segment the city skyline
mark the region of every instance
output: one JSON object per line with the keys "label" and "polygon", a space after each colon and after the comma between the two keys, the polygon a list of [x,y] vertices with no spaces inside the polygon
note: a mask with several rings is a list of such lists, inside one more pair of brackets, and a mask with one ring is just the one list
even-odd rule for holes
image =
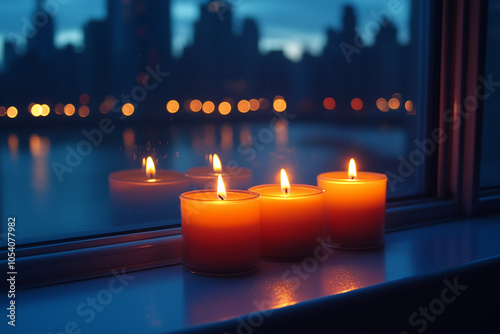
{"label": "city skyline", "polygon": [[[251,17],[258,22],[262,35],[258,45],[261,52],[282,49],[288,58],[296,61],[300,60],[304,50],[317,55],[327,42],[323,32],[328,27],[338,30],[341,26],[342,9],[346,3],[316,0],[305,5],[288,1],[284,7],[282,1],[264,2],[257,0],[226,0],[228,7],[222,8],[221,13],[229,9],[233,14],[236,30],[240,27],[246,17]],[[107,17],[106,0],[73,0],[68,3],[61,1],[54,16],[55,26],[55,45],[60,49],[71,43],[77,50],[83,50],[84,42],[84,25],[91,20],[102,20]],[[180,57],[184,48],[192,40],[193,32],[192,25],[199,17],[199,5],[208,2],[204,0],[172,0],[171,4],[172,20],[172,48],[174,57]],[[0,22],[0,66],[3,61],[3,42],[23,35],[21,31],[26,25],[26,19],[32,20],[34,0],[20,0],[13,3],[8,1],[0,3],[0,11],[2,18]],[[361,28],[374,19],[373,13],[386,9],[392,0],[353,0],[349,2],[355,8]],[[398,1],[403,9],[390,19],[397,30],[398,43],[405,44],[409,43],[409,9],[411,5],[409,0]],[[365,35],[361,37],[369,44],[373,41],[373,36]],[[308,15],[303,15],[304,8],[308,9]],[[223,3],[222,0],[216,0],[215,3]],[[52,0],[57,4],[60,0]],[[278,10],[280,15],[274,15]]]}
{"label": "city skyline", "polygon": [[[396,93],[413,100],[414,82],[407,79],[415,76],[414,68],[405,65],[416,60],[416,45],[400,45],[397,29],[392,23],[389,10],[396,14],[402,7],[390,7],[386,10],[372,13],[374,19],[361,30],[354,6],[344,6],[340,29],[325,28],[323,34],[327,42],[317,55],[306,52],[300,61],[291,61],[284,50],[272,50],[265,53],[260,49],[261,27],[255,18],[245,18],[240,29],[235,29],[235,11],[224,2],[214,1],[203,2],[198,6],[199,17],[193,24],[193,36],[178,59],[172,56],[172,10],[169,1],[136,0],[125,2],[109,0],[106,5],[108,14],[103,20],[90,20],[83,28],[86,47],[84,52],[79,53],[71,46],[56,50],[54,43],[55,29],[54,19],[49,13],[49,0],[37,0],[33,16],[46,19],[28,40],[25,55],[18,52],[16,43],[6,42],[6,69],[2,74],[0,97],[1,106],[14,103],[27,105],[30,113],[34,102],[53,106],[60,103],[78,103],[103,114],[127,104],[131,104],[133,109],[140,107],[142,119],[155,119],[170,98],[180,102],[192,99],[220,102],[229,98],[233,100],[285,96],[291,110],[304,112],[311,117],[318,112],[324,98],[332,96],[341,108],[352,106],[356,110],[363,109],[363,102],[354,107],[351,101],[359,97],[369,100],[385,97],[389,100]],[[375,35],[373,44],[364,43],[362,36],[371,33]]]}

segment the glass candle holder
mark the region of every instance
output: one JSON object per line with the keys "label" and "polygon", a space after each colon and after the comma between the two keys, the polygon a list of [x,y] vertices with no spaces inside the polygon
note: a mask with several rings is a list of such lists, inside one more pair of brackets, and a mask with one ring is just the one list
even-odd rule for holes
{"label": "glass candle holder", "polygon": [[216,190],[197,190],[184,193],[180,196],[183,245],[183,265],[189,271],[196,274],[216,276],[239,275],[254,271],[258,268],[260,253],[260,238],[259,207],[258,202],[259,194],[247,191],[228,190],[226,199],[222,200],[218,196]]}

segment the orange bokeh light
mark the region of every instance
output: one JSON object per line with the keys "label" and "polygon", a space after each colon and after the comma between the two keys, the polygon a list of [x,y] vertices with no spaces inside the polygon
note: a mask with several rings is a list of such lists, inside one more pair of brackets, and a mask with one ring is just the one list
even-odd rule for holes
{"label": "orange bokeh light", "polygon": [[78,110],[78,115],[83,118],[87,117],[89,115],[90,111],[88,106],[84,105],[82,106],[80,106]]}
{"label": "orange bokeh light", "polygon": [[13,118],[17,117],[18,113],[18,111],[16,107],[12,106],[11,106],[7,109],[6,113],[9,118]]}
{"label": "orange bokeh light", "polygon": [[287,105],[285,100],[281,97],[280,96],[276,98],[275,99],[273,103],[273,108],[278,112],[282,112],[286,109]]}
{"label": "orange bokeh light", "polygon": [[211,114],[215,109],[215,107],[214,103],[210,101],[207,101],[203,103],[202,108],[203,112],[207,114]]}
{"label": "orange bokeh light", "polygon": [[323,102],[323,106],[328,110],[332,110],[334,109],[336,105],[336,101],[332,98],[330,97],[326,97]]}
{"label": "orange bokeh light", "polygon": [[386,99],[384,98],[379,98],[378,100],[377,98],[376,104],[377,108],[382,111],[385,112],[389,111],[389,107]]}
{"label": "orange bokeh light", "polygon": [[414,110],[414,106],[412,101],[411,100],[407,100],[405,104],[405,108],[407,112],[413,112]]}
{"label": "orange bokeh light", "polygon": [[66,104],[64,107],[64,114],[67,116],[72,116],[75,112],[75,108],[73,104]]}
{"label": "orange bokeh light", "polygon": [[265,110],[269,108],[269,103],[268,99],[264,98],[260,98],[258,101],[260,104],[260,108],[263,110]]}
{"label": "orange bokeh light", "polygon": [[363,103],[361,99],[359,98],[355,98],[351,101],[351,105],[352,109],[357,110],[361,110],[363,107]]}
{"label": "orange bokeh light", "polygon": [[0,117],[5,116],[6,114],[6,110],[7,110],[4,106],[0,106]]}
{"label": "orange bokeh light", "polygon": [[56,114],[58,115],[62,115],[64,112],[64,105],[61,103],[60,103],[56,105],[54,109]]}
{"label": "orange bokeh light", "polygon": [[50,107],[46,104],[42,104],[41,106],[42,110],[41,112],[41,116],[45,116],[44,117],[49,115],[50,111]]}
{"label": "orange bokeh light", "polygon": [[238,110],[242,113],[247,113],[250,109],[250,105],[249,101],[245,100],[240,100],[237,106]]}
{"label": "orange bokeh light", "polygon": [[180,105],[179,105],[178,101],[174,100],[170,100],[166,105],[166,108],[169,113],[176,113],[179,109]]}
{"label": "orange bokeh light", "polygon": [[230,113],[232,108],[230,103],[226,101],[222,102],[221,102],[218,107],[219,113],[223,115],[226,115]]}
{"label": "orange bokeh light", "polygon": [[31,114],[35,117],[38,117],[42,115],[42,108],[40,104],[34,104],[30,109]]}
{"label": "orange bokeh light", "polygon": [[130,103],[125,103],[122,107],[122,111],[123,115],[127,116],[131,116],[134,112],[135,111],[135,107]]}
{"label": "orange bokeh light", "polygon": [[194,112],[199,112],[202,108],[202,102],[199,100],[195,99],[190,102],[190,109]]}
{"label": "orange bokeh light", "polygon": [[388,102],[389,107],[392,109],[398,109],[400,106],[400,101],[396,98],[391,98]]}
{"label": "orange bokeh light", "polygon": [[256,111],[260,108],[260,104],[258,100],[256,99],[250,99],[249,102],[249,106],[250,104],[249,109],[252,111]]}

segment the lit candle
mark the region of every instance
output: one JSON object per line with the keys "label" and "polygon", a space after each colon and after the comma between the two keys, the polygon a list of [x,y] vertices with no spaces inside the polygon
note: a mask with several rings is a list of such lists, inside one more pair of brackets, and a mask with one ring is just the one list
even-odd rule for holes
{"label": "lit candle", "polygon": [[251,272],[257,269],[259,261],[260,251],[259,245],[260,239],[259,212],[258,200],[259,194],[248,191],[230,190],[226,191],[221,175],[218,175],[218,190],[197,190],[184,193],[180,196],[181,204],[181,218],[183,241],[183,263],[186,269],[194,273],[208,275],[236,275]]}
{"label": "lit candle", "polygon": [[120,225],[124,224],[171,220],[180,218],[179,205],[179,200],[178,196],[189,189],[189,183],[186,174],[180,172],[168,170],[157,170],[151,157],[148,157],[143,164],[143,169],[120,171],[112,173],[109,177],[111,208],[113,220]]}
{"label": "lit candle", "polygon": [[320,174],[317,178],[318,186],[325,190],[324,220],[324,238],[330,240],[329,244],[333,247],[358,249],[378,247],[383,244],[385,225],[386,186],[387,178],[384,174],[365,172],[357,172],[354,159],[351,159],[348,172],[329,172]]}
{"label": "lit candle", "polygon": [[224,169],[223,170],[221,162],[217,154],[213,154],[213,157],[211,154],[212,166],[195,167],[188,170],[187,174],[189,178],[192,189],[214,189],[216,184],[218,175],[221,174],[224,178],[227,189],[246,189],[251,186],[252,177],[252,173],[250,169],[237,166]]}
{"label": "lit candle", "polygon": [[277,184],[260,185],[248,189],[261,195],[259,202],[261,221],[261,255],[268,258],[287,259],[295,259],[310,256],[321,242],[322,229],[323,217],[323,190],[316,186],[296,184],[290,185],[285,171],[281,169],[281,185]]}

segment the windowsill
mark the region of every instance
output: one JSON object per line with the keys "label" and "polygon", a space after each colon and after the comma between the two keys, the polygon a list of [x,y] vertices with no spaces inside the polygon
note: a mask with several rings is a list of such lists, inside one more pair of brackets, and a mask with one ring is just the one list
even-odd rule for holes
{"label": "windowsill", "polygon": [[[294,304],[300,304],[286,309],[312,306],[305,301],[315,302],[338,296],[326,296],[342,294],[344,299],[349,298],[344,292],[372,286],[381,288],[399,280],[421,278],[454,268],[459,268],[471,263],[496,257],[500,254],[500,213],[488,216],[387,233],[385,248],[359,252],[336,250],[324,261],[280,262],[262,261],[260,270],[253,274],[239,277],[221,278],[197,276],[186,272],[180,264],[129,273],[124,287],[111,276],[71,283],[21,290],[16,293],[16,304],[18,311],[16,326],[18,332],[64,332],[68,322],[70,330],[75,324],[84,332],[161,333],[186,329],[201,325],[237,318],[270,307],[275,309]],[[87,304],[90,297],[101,301],[95,312]],[[301,268],[300,274],[292,272],[297,266]],[[288,281],[282,279],[284,273]],[[4,320],[1,326],[7,326]],[[439,289],[435,294],[439,297]]]}

